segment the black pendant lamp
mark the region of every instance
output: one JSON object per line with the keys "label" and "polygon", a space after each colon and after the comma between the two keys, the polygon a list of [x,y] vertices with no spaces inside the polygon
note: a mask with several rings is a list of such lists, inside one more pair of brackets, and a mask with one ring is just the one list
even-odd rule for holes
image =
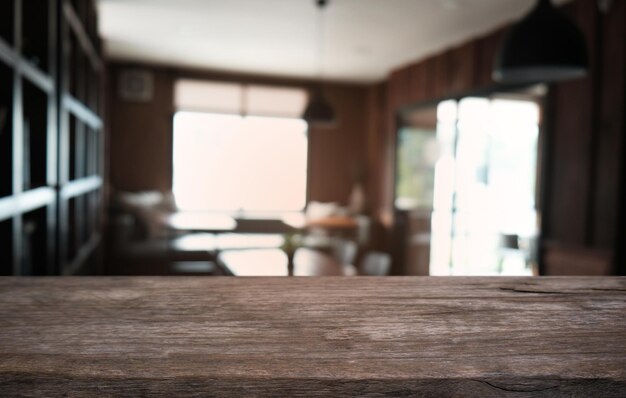
{"label": "black pendant lamp", "polygon": [[310,124],[332,124],[335,120],[335,114],[334,110],[330,104],[325,98],[321,89],[316,89],[312,94],[303,114],[302,118]]}
{"label": "black pendant lamp", "polygon": [[309,100],[302,117],[309,125],[328,125],[335,123],[335,113],[333,108],[324,96],[322,88],[323,80],[323,52],[322,48],[323,44],[323,9],[328,4],[327,0],[315,0],[319,11],[318,16],[318,77],[320,81],[319,85],[311,94]]}
{"label": "black pendant lamp", "polygon": [[578,28],[564,15],[552,5],[551,0],[539,0],[534,9],[525,17],[510,29],[496,58],[493,76],[495,81],[504,83],[517,84],[561,81],[582,77],[588,72],[588,59],[584,36]]}

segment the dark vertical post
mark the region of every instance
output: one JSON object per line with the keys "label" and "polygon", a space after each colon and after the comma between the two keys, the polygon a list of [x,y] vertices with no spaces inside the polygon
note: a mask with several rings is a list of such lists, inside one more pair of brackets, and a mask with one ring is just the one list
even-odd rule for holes
{"label": "dark vertical post", "polygon": [[[22,0],[15,0],[14,15],[14,44],[16,53],[18,56],[13,71],[13,127],[13,188],[12,193],[14,197],[18,196],[23,190],[23,109],[21,76],[19,72],[18,64],[22,53]],[[24,254],[23,249],[23,238],[22,217],[20,213],[13,216],[13,275],[21,275],[23,271],[22,266]]]}
{"label": "dark vertical post", "polygon": [[[48,92],[47,143],[47,158],[46,173],[47,187],[56,188],[58,179],[58,172],[57,168],[58,162],[58,120],[58,107],[57,94],[58,90],[57,61],[58,46],[57,25],[58,11],[57,0],[48,0],[48,20],[49,24],[48,33],[48,63],[49,75],[54,82],[52,92]],[[57,243],[57,206],[58,194],[54,201],[47,208],[47,251],[48,253],[46,274],[51,275],[58,274],[58,260],[56,251]]]}

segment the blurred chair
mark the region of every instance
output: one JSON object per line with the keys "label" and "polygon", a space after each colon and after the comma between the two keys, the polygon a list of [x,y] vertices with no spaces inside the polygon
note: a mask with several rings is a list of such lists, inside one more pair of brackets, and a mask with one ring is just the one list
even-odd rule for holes
{"label": "blurred chair", "polygon": [[355,262],[358,250],[358,246],[357,243],[351,240],[343,239],[334,239],[332,246],[332,252],[334,257],[340,262],[344,264],[354,264]]}
{"label": "blurred chair", "polygon": [[388,275],[391,265],[391,257],[388,253],[373,251],[366,254],[361,263],[361,272],[366,275],[377,276],[383,276]]}

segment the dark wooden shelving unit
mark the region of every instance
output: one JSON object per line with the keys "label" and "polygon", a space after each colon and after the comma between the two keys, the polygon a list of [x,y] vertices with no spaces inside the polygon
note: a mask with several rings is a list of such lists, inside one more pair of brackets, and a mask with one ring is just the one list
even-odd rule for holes
{"label": "dark wooden shelving unit", "polygon": [[59,246],[60,272],[64,274],[76,274],[85,262],[92,256],[100,243],[101,233],[100,214],[102,210],[101,190],[102,186],[102,164],[90,170],[87,166],[101,157],[97,155],[103,150],[103,134],[100,104],[100,79],[102,68],[102,61],[100,55],[100,44],[97,34],[97,21],[94,3],[90,1],[72,1],[66,0],[62,2],[60,31],[61,43],[61,59],[59,119],[59,153],[62,160],[59,164],[59,240],[64,243]]}
{"label": "dark wooden shelving unit", "polygon": [[102,66],[95,5],[91,0],[8,0],[0,2],[0,275],[48,275],[76,273],[88,261],[94,260],[94,253],[100,241],[102,202],[101,198],[103,145],[100,91]]}
{"label": "dark wooden shelving unit", "polygon": [[13,138],[12,134],[13,116],[13,69],[0,62],[0,158],[0,199],[11,195],[13,191],[12,161],[13,157]]}
{"label": "dark wooden shelving unit", "polygon": [[0,38],[3,42],[9,44],[7,45],[12,46],[14,42],[14,35],[15,31],[14,26],[14,21],[15,11],[14,2],[12,1],[4,1],[0,2]]}
{"label": "dark wooden shelving unit", "polygon": [[13,224],[12,219],[0,221],[0,248],[1,252],[0,267],[0,276],[5,276],[13,274],[13,265],[12,261],[13,255],[13,235]]}

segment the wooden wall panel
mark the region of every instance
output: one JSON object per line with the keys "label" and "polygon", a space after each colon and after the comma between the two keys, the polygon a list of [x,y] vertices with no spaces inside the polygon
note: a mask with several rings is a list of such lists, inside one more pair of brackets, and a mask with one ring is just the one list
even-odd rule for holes
{"label": "wooden wall panel", "polygon": [[474,86],[475,64],[475,42],[470,42],[448,51],[446,59],[447,62],[446,71],[447,86],[446,95],[456,95],[471,90]]}
{"label": "wooden wall panel", "polygon": [[112,102],[109,106],[110,124],[110,151],[109,155],[110,167],[110,181],[113,189],[128,191],[154,190],[165,191],[171,189],[172,151],[171,132],[173,119],[173,96],[172,79],[170,73],[162,69],[150,68],[154,78],[154,98],[148,102],[132,102],[122,100],[118,95],[119,74],[126,66],[110,65],[110,98]]}
{"label": "wooden wall panel", "polygon": [[392,72],[389,79],[388,101],[394,109],[402,107],[410,103],[410,93],[411,89],[410,85],[411,71],[410,67],[403,67]]}
{"label": "wooden wall panel", "polygon": [[546,226],[544,238],[550,241],[566,242],[573,245],[586,245],[589,239],[589,226],[594,154],[593,156],[594,106],[594,85],[596,77],[595,60],[596,29],[595,18],[590,18],[597,10],[593,1],[577,1],[568,6],[567,11],[585,34],[591,62],[591,70],[588,76],[578,80],[556,84],[552,87],[551,110],[552,108],[551,148],[549,156],[551,174],[550,178],[551,184],[548,195],[549,201],[546,205]]}
{"label": "wooden wall panel", "polygon": [[381,207],[377,213],[380,214],[380,220],[385,226],[389,228],[393,222],[393,206],[395,169],[395,151],[396,143],[395,139],[396,119],[396,111],[406,105],[409,99],[410,83],[410,69],[400,69],[392,72],[387,83],[387,111],[384,117],[385,129],[382,133],[381,141],[384,145],[379,148],[382,169],[381,178],[381,188],[384,190],[380,196],[380,203]]}
{"label": "wooden wall panel", "polygon": [[[589,149],[592,142],[587,130],[591,127],[590,112],[591,102],[589,84],[583,81],[564,84],[555,88],[552,97],[555,112],[552,116],[554,125],[551,141],[552,147],[548,157],[551,164],[548,168],[550,173],[549,199],[545,216],[546,225],[546,238],[550,240],[564,241],[583,246],[586,240],[588,197],[590,187],[591,155]],[[576,112],[563,112],[558,109],[580,109]]]}
{"label": "wooden wall panel", "polygon": [[386,128],[386,107],[387,103],[386,98],[386,83],[381,83],[368,88],[367,103],[367,123],[366,128],[367,134],[367,180],[368,206],[372,212],[375,218],[380,218],[380,214],[376,213],[380,210],[383,199],[384,188],[383,175],[385,162],[384,155],[380,150],[386,146],[384,141]]}
{"label": "wooden wall panel", "polygon": [[423,62],[419,62],[409,67],[409,103],[417,103],[422,102],[428,100],[428,93],[427,89],[429,77],[427,73],[426,64]]}
{"label": "wooden wall panel", "polygon": [[328,128],[311,128],[309,135],[309,199],[317,201],[347,203],[353,185],[358,174],[364,172],[366,167],[366,124],[365,124],[367,89],[363,87],[343,86],[327,86],[326,94],[333,105],[338,116],[338,125]]}
{"label": "wooden wall panel", "polygon": [[[617,214],[618,218],[618,224],[617,239],[615,239],[615,246],[617,249],[615,265],[616,274],[621,275],[626,275],[626,183],[626,93],[626,83],[623,83],[623,89],[621,118],[621,133],[622,137],[621,154],[620,183]],[[620,15],[622,29],[626,24],[626,3],[621,1],[621,6],[616,6]],[[616,38],[622,38],[622,51],[626,52],[626,35],[622,34],[621,36],[616,36]]]}
{"label": "wooden wall panel", "polygon": [[596,160],[594,175],[594,180],[593,235],[592,244],[597,247],[610,248],[615,244],[617,229],[618,210],[620,207],[619,196],[621,165],[624,159],[624,143],[626,104],[626,81],[625,77],[626,65],[626,10],[626,2],[622,1],[613,2],[613,8],[608,14],[603,16],[602,37],[600,41],[602,47],[601,60],[601,68],[598,84],[601,90],[597,98],[599,105],[599,115],[594,136],[597,141],[595,154]]}
{"label": "wooden wall panel", "polygon": [[382,183],[383,191],[381,195],[381,208],[379,212],[380,216],[380,221],[387,230],[388,237],[394,221],[394,203],[395,187],[396,137],[396,127],[397,123],[395,110],[399,108],[399,105],[394,105],[392,90],[392,84],[393,80],[390,79],[387,85],[387,102],[386,113],[384,117],[385,128],[382,139],[383,145],[380,149],[381,159],[383,159],[382,168]]}
{"label": "wooden wall panel", "polygon": [[430,58],[425,61],[427,74],[427,97],[430,99],[436,99],[441,98],[446,95],[448,83],[447,84],[446,61],[446,57],[445,53],[441,53]]}
{"label": "wooden wall panel", "polygon": [[451,49],[392,72],[389,78],[390,90],[390,104],[396,108],[412,104],[463,94],[481,87],[493,85],[494,83],[491,77],[494,57],[504,34],[504,29],[501,29],[487,36]]}
{"label": "wooden wall panel", "polygon": [[496,55],[501,45],[507,30],[506,28],[501,28],[486,36],[476,40],[474,49],[475,55],[475,71],[473,88],[482,88],[494,85],[492,74],[494,64]]}
{"label": "wooden wall panel", "polygon": [[366,189],[368,200],[368,209],[373,221],[371,232],[370,248],[376,250],[387,250],[387,227],[390,223],[390,215],[384,213],[384,209],[390,208],[389,201],[394,200],[391,194],[393,183],[393,175],[389,173],[386,166],[389,162],[387,148],[388,116],[387,85],[385,81],[371,86],[368,91],[367,107],[366,111],[367,119],[366,129],[367,133],[367,178]]}

